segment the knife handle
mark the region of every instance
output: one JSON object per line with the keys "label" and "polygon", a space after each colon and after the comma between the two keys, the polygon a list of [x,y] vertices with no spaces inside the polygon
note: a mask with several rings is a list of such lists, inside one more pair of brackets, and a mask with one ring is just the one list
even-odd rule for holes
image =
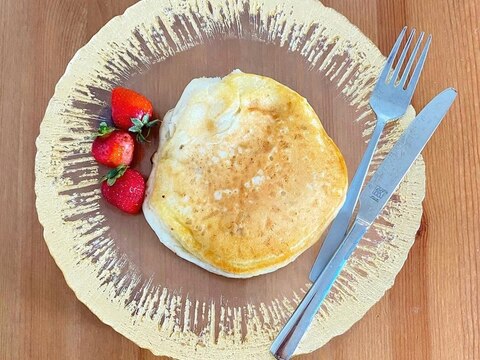
{"label": "knife handle", "polygon": [[321,305],[347,261],[368,228],[368,224],[356,220],[340,246],[324,270],[313,284],[281,331],[274,341],[270,350],[277,360],[287,360],[291,358]]}

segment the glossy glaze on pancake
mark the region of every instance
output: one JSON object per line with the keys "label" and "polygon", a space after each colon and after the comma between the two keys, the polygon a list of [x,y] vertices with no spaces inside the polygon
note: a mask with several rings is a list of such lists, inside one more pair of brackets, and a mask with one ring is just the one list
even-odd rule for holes
{"label": "glossy glaze on pancake", "polygon": [[148,182],[147,197],[144,203],[144,215],[162,242],[179,255],[213,272],[230,277],[248,277],[272,271],[287,264],[317,241],[344,201],[347,185],[346,167],[341,153],[325,132],[319,119],[305,99],[289,88],[269,78],[236,71],[223,78],[203,78],[193,80],[186,88],[176,107],[167,114],[161,127],[160,147],[154,158],[154,166]]}

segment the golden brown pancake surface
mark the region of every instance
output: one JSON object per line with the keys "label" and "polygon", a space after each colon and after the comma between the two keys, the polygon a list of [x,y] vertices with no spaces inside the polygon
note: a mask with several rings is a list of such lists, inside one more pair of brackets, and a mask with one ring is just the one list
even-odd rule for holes
{"label": "golden brown pancake surface", "polygon": [[[144,210],[147,219],[162,240],[167,232],[175,243],[180,256],[199,259],[194,263],[226,276],[247,277],[271,271],[287,264],[318,240],[320,236],[337,212],[344,200],[347,184],[347,173],[343,157],[334,143],[325,132],[319,119],[305,99],[289,88],[269,78],[237,71],[221,79],[196,79],[189,84],[176,107],[168,113],[161,128],[161,143],[154,160],[154,167],[150,176]],[[158,230],[160,223],[163,231]]]}

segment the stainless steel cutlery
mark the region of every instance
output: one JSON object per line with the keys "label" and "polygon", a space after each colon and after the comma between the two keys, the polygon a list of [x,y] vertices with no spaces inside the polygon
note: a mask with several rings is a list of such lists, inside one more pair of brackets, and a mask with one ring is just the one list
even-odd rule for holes
{"label": "stainless steel cutlery", "polygon": [[378,118],[367,148],[351,182],[346,196],[346,200],[332,224],[309,275],[310,280],[314,282],[335,252],[346,232],[358,199],[359,194],[369,168],[373,155],[386,124],[404,115],[410,103],[424,65],[432,37],[429,35],[409,80],[409,76],[424,37],[423,31],[419,37],[402,73],[401,69],[416,30],[412,29],[395,67],[394,61],[400,50],[406,31],[406,27],[404,27],[397,39],[387,59],[386,63],[374,89],[369,103]]}
{"label": "stainless steel cutlery", "polygon": [[[368,229],[382,210],[444,117],[457,95],[456,91],[450,87],[436,96],[409,125],[375,172],[370,180],[361,191],[373,154],[386,124],[402,116],[409,105],[426,59],[432,36],[428,36],[414,68],[413,66],[425,34],[421,33],[405,65],[405,61],[416,30],[412,30],[395,65],[394,61],[398,54],[406,32],[405,27],[397,39],[388,58],[370,99],[370,104],[377,116],[377,122],[368,146],[348,190],[345,203],[333,223],[312,269],[310,275],[313,284],[273,343],[270,350],[277,359],[287,360],[291,358],[314,317],[349,258]],[[357,215],[352,219],[352,215],[359,199],[359,209]]]}

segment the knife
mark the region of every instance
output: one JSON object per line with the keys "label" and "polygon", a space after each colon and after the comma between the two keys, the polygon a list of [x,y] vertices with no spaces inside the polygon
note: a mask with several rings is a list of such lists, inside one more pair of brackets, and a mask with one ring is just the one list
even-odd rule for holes
{"label": "knife", "polygon": [[[337,249],[345,235],[343,232],[336,231],[337,225],[341,226],[349,219],[340,219],[336,218],[333,222],[331,227],[325,239],[309,274],[309,278],[312,282],[316,280],[320,274],[325,268]],[[425,124],[421,119],[430,117],[432,112],[442,117],[438,119],[437,126],[450,106],[448,102],[454,99],[453,93],[457,94],[454,89],[446,89],[435,97],[421,112],[414,121],[419,129],[415,132],[420,132],[427,131],[427,133],[422,133],[423,137],[430,131],[430,136],[436,130],[435,121]],[[413,142],[417,142],[420,146],[421,142],[420,139],[415,139],[411,137],[402,137],[398,142],[405,143],[406,141]],[[411,164],[411,162],[406,169],[397,167],[396,165],[391,167],[396,171],[397,176],[403,171],[407,171]],[[392,157],[396,157],[395,161],[399,161],[400,155],[406,150],[406,148],[399,154],[393,153]],[[383,188],[378,188],[376,192],[381,196],[383,193]],[[388,196],[386,194],[380,197],[384,199]],[[429,138],[424,138],[426,143]],[[365,202],[364,207],[368,206]]]}
{"label": "knife", "polygon": [[408,127],[381,164],[361,193],[359,198],[360,204],[358,213],[350,229],[324,270],[320,274],[272,344],[270,350],[277,360],[289,360],[321,305],[350,256],[365,233],[386,204],[438,126],[455,99],[457,94],[455,89],[449,88],[437,95],[419,114]]}

